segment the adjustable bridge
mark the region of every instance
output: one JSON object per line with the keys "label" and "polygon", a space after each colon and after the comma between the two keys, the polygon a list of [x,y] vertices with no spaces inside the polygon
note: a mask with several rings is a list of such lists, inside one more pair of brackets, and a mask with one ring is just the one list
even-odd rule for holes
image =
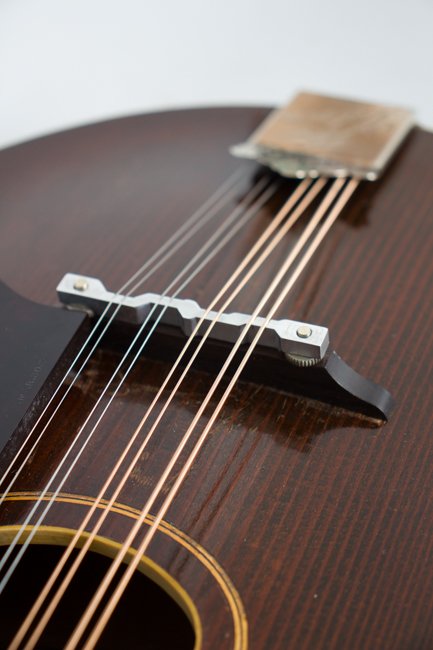
{"label": "adjustable bridge", "polygon": [[[4,388],[0,394],[0,452],[14,433],[14,441],[5,453],[13,455],[15,448],[25,437],[49,401],[67,369],[80,352],[90,326],[85,312],[91,316],[101,315],[109,303],[119,308],[115,319],[120,322],[119,334],[114,333],[115,343],[123,349],[122,330],[139,326],[148,317],[154,321],[160,316],[165,328],[157,329],[149,341],[146,354],[167,361],[175,360],[184,346],[185,336],[191,334],[204,312],[195,301],[174,299],[151,294],[135,297],[127,297],[108,292],[99,280],[67,273],[58,286],[59,299],[70,309],[60,309],[37,304],[21,297],[0,282],[0,346],[2,350],[2,363],[0,367],[0,382]],[[271,320],[261,336],[259,343],[242,372],[243,379],[314,399],[383,421],[388,419],[393,407],[393,399],[386,390],[364,378],[344,363],[336,353],[329,350],[328,330],[323,327],[287,320]],[[236,313],[222,315],[215,324],[201,354],[196,358],[197,367],[209,372],[220,372],[221,362],[241,333],[249,317]],[[257,318],[247,335],[245,344],[252,339],[263,322],[263,318]],[[215,316],[215,312],[209,312],[198,333],[197,342]],[[244,351],[240,348],[227,372],[231,374],[243,358]],[[102,346],[111,345],[104,335]]]}
{"label": "adjustable bridge", "polygon": [[[68,273],[64,277],[56,289],[61,302],[68,307],[88,311],[99,317],[109,304],[120,307],[114,320],[140,326],[147,318],[152,322],[158,319],[160,323],[180,328],[186,336],[190,336],[205,311],[193,300],[172,298],[151,293],[147,293],[136,297],[127,297],[107,291],[100,280]],[[329,344],[329,336],[327,328],[285,319],[283,320],[270,320],[260,338],[259,345],[303,358],[318,361],[324,357]],[[250,316],[238,313],[221,314],[208,336],[212,339],[232,343],[237,341]],[[245,337],[244,342],[251,343],[265,319],[257,316]],[[203,336],[210,323],[215,320],[218,312],[210,311],[205,317],[196,336]]]}
{"label": "adjustable bridge", "polygon": [[[242,372],[244,379],[315,399],[383,421],[388,419],[394,404],[392,397],[386,390],[363,377],[351,368],[334,352],[329,350],[329,336],[327,328],[290,320],[271,320],[260,337],[259,344]],[[57,288],[60,301],[70,309],[84,310],[92,316],[100,316],[109,305],[113,305],[107,312],[107,317],[118,307],[114,321],[137,327],[148,319],[150,323],[157,320],[166,327],[164,332],[155,331],[146,348],[148,356],[175,359],[184,346],[184,336],[190,335],[205,312],[195,301],[167,297],[149,293],[132,298],[109,292],[98,279],[71,274],[66,274]],[[222,314],[214,324],[203,350],[196,360],[197,366],[209,372],[220,372],[221,360],[238,338],[250,317],[239,313]],[[247,344],[251,342],[265,319],[257,317],[243,341]],[[216,312],[210,312],[205,316],[196,339],[204,334],[210,322],[216,318]],[[243,356],[242,349],[237,352],[231,367],[236,368]]]}

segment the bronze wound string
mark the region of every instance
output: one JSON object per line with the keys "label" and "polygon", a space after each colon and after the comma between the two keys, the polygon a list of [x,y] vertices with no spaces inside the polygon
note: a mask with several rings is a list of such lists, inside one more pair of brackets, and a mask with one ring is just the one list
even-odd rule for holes
{"label": "bronze wound string", "polygon": [[[333,224],[359,183],[357,179],[351,179],[313,239],[270,310],[225,391],[189,457],[168,494],[163,504],[126,570],[84,646],[84,650],[92,650],[97,642],[110,616],[128,583],[142,556],[145,552],[161,520],[168,509],[229,395],[248,359],[251,355],[264,329],[285,298],[302,271]],[[94,602],[99,602],[111,581],[113,575],[122,561],[151,506],[149,499],[121,550],[116,557],[88,608],[67,644],[65,650],[74,650],[96,608]],[[267,302],[302,248],[298,245],[289,256],[249,320],[230,355],[185,435],[189,435],[210,399],[212,394],[251,325],[263,306]],[[160,483],[155,489],[160,488]]]}
{"label": "bronze wound string", "polygon": [[[78,539],[104,495],[129,450],[143,426],[151,410],[158,400],[179,362],[207,314],[235,280],[261,247],[271,235],[289,212],[296,204],[312,182],[311,180],[306,180],[300,184],[256,243],[235,272],[213,301],[191,335],[181,354],[149,408],[145,416],[115,466],[100,492],[94,504],[66,550],[59,563],[22,626],[11,648],[17,647],[20,641],[24,636],[73,549]],[[284,232],[278,234],[273,246],[267,248],[266,255],[262,255],[244,281],[242,287],[248,279],[258,268],[284,234],[304,211],[307,205],[312,201],[323,185],[324,181],[317,185],[300,204],[296,211],[284,225]],[[35,643],[52,613],[65,590],[77,567],[76,562],[74,564],[49,606],[29,642]],[[131,465],[105,512],[109,512],[110,504],[115,500],[131,470]],[[87,544],[76,560],[79,564],[87,549]],[[99,520],[93,532],[94,536],[104,520]],[[138,455],[140,455],[150,436],[148,436]],[[231,298],[237,294],[241,288],[237,288]],[[209,330],[205,335],[205,339],[213,326],[212,323]],[[191,364],[189,364],[182,377],[183,378]],[[227,300],[225,307],[229,304],[230,300]],[[138,460],[137,456],[133,464]]]}
{"label": "bronze wound string", "polygon": [[[0,479],[0,485],[4,482],[47,411],[85,350],[93,339],[111,308],[114,300],[126,290],[133,282],[138,281],[124,297],[123,300],[132,293],[158,269],[160,265],[148,272],[142,279],[138,279],[171,245],[174,249],[166,253],[164,261],[168,260],[179,249],[180,245],[184,245],[196,232],[193,228],[201,227],[200,222],[204,226],[225,204],[233,198],[238,190],[238,185],[246,174],[247,170],[245,166],[241,166],[214,192],[200,208],[193,213],[190,217],[120,288],[107,305],[53,393],[48,402],[9,465]],[[71,382],[52,416],[57,412],[99,344],[115,317],[121,306],[122,301],[114,311]],[[15,481],[33,453],[45,431],[45,427],[34,443],[19,467],[15,472],[13,478],[0,497],[0,506],[8,492],[9,493]],[[178,244],[182,237],[182,244]],[[177,242],[177,248],[173,247]]]}
{"label": "bronze wound string", "polygon": [[[65,475],[12,563],[0,583],[0,592],[3,590],[25,551],[33,538],[55,499],[74,468],[102,418],[125,380],[164,312],[165,306],[128,368],[125,372],[103,412],[84,442]],[[126,360],[152,315],[151,311],[132,342],[102,393],[72,442],[34,506],[29,513],[13,541],[4,555],[0,564],[0,570],[5,564],[23,532],[57,476],[101,400]],[[256,198],[269,180],[264,178],[250,191],[244,199],[221,225],[212,236],[175,279],[161,297],[161,300],[167,293],[212,245],[244,210],[251,200]],[[262,198],[257,201],[251,207],[240,221],[242,226],[249,221],[277,189],[274,184],[269,192],[265,192]],[[173,295],[172,299],[191,281],[196,274],[220,249],[219,244],[214,249]],[[239,228],[236,224],[229,233],[230,237],[222,240],[223,245],[238,232]],[[158,308],[157,303],[152,310]]]}
{"label": "bronze wound string", "polygon": [[[142,453],[147,442],[158,425],[162,416],[179,387],[199,350],[198,348],[172,392],[158,417],[125,474],[123,479],[101,515],[93,529],[90,540],[88,539],[79,554],[41,620],[34,632],[25,650],[32,647],[42,631],[73,576],[109,511],[135,464]],[[229,303],[255,271],[260,267],[263,261],[275,247],[285,233],[304,211],[307,205],[322,188],[327,180],[321,179],[316,186],[301,203],[268,247],[262,254],[241,284],[237,286],[233,294],[229,297],[219,313],[220,315]],[[334,199],[344,181],[339,180],[335,183],[326,196],[315,216],[315,223],[319,220]],[[134,439],[143,425],[148,414],[159,395],[158,394],[134,435]],[[218,315],[208,328],[203,338],[206,339],[218,317]],[[84,529],[84,525],[76,536],[76,540]],[[200,349],[205,341],[203,339],[200,343]],[[222,289],[217,299],[224,293]],[[165,480],[163,476],[160,485]],[[232,283],[234,278],[229,278]],[[212,304],[209,309],[213,308]]]}

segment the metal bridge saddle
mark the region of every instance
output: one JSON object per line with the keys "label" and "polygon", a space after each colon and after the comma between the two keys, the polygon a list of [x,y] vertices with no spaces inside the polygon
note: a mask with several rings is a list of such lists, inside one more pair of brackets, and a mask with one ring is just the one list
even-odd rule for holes
{"label": "metal bridge saddle", "polygon": [[[92,317],[100,315],[109,304],[121,305],[115,317],[114,325],[101,340],[102,347],[118,347],[124,351],[123,333],[136,329],[151,313],[150,320],[156,320],[162,309],[161,322],[145,349],[144,355],[174,361],[184,346],[185,338],[191,333],[204,312],[195,301],[174,299],[149,293],[133,298],[110,293],[99,280],[67,273],[58,287],[59,298],[68,309],[40,305],[19,296],[0,281],[0,342],[1,352],[0,375],[2,390],[0,394],[0,452],[15,431],[13,446],[30,430],[47,404],[84,341],[87,329],[85,312]],[[343,362],[337,354],[329,351],[328,328],[287,320],[270,320],[254,353],[243,371],[242,378],[341,407],[378,420],[387,420],[393,408],[393,399],[386,390],[362,377]],[[195,362],[195,367],[211,372],[218,372],[223,359],[250,317],[235,313],[221,316],[212,331],[212,335]],[[228,371],[236,368],[246,347],[264,320],[257,318]],[[198,333],[196,345],[208,324],[217,315],[210,311]]]}
{"label": "metal bridge saddle", "polygon": [[[389,419],[394,403],[392,397],[386,390],[364,378],[346,364],[336,353],[329,350],[329,332],[325,327],[285,319],[270,321],[263,332],[258,345],[242,374],[244,379],[267,385],[324,402],[383,421]],[[205,312],[195,301],[178,299],[149,293],[134,297],[129,297],[107,291],[100,280],[69,273],[65,275],[57,288],[60,301],[70,309],[82,310],[99,317],[110,304],[116,313],[113,321],[135,328],[148,319],[150,323],[160,318],[160,324],[146,346],[144,354],[173,361],[182,349],[186,336],[190,335]],[[194,366],[205,370],[218,372],[224,354],[237,339],[248,320],[248,315],[233,313],[220,315]],[[257,317],[245,338],[245,343],[233,361],[231,368],[236,368],[246,346],[252,340],[265,319]],[[206,315],[197,335],[197,343],[217,314],[211,311]]]}

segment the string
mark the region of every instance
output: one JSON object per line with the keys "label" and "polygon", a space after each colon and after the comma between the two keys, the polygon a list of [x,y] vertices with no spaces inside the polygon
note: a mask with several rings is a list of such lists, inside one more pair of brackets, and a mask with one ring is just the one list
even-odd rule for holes
{"label": "string", "polygon": [[[123,384],[132,368],[157,325],[170,303],[162,310],[149,333],[139,349],[129,367],[125,372],[104,410],[82,446],[34,527],[0,583],[0,592],[3,590],[24,553],[36,533],[38,528],[51,507],[87,445],[103,416],[114,399],[118,391]],[[2,559],[0,563],[0,569],[4,566],[12,551],[48,490],[60,471],[73,448],[106,392],[125,361],[158,305],[156,303],[139,330],[108,383],[105,387],[84,423],[80,428],[69,448],[26,518]],[[185,273],[229,226],[248,203],[258,195],[268,181],[265,177],[252,189],[241,203],[224,222],[169,286],[162,296],[161,300],[165,295],[179,280]],[[174,299],[181,289],[185,287],[219,250],[222,243],[227,243],[227,236],[205,259],[173,295],[170,302]],[[249,210],[241,221],[240,225],[244,225],[271,195],[266,194],[265,198],[259,201]],[[240,226],[236,225],[229,233],[231,239],[238,231]],[[276,192],[275,184],[271,193]]]}
{"label": "string", "polygon": [[[10,646],[11,649],[17,647],[31,624],[68,558],[85,527],[102,499],[113,478],[167,384],[205,318],[216,303],[227,290],[265,242],[272,234],[290,210],[294,207],[311,183],[309,179],[300,184],[244,259],[223,288],[209,306],[189,338],[184,348],[139,425],[104,485],[94,503],[68,547],[32,609],[14,640],[15,645]],[[79,564],[89,545],[85,545],[65,579],[44,615],[29,642],[36,642],[67,586],[64,582],[75,572],[75,568]],[[314,198],[323,185],[321,182],[301,203],[296,212],[285,225],[284,232],[277,235],[278,242]],[[123,480],[116,490],[105,511],[108,515],[109,509],[116,498],[128,476],[132,466],[130,466]],[[262,254],[261,258],[256,263],[244,282],[258,269],[265,256]],[[215,322],[213,321],[197,349],[195,356],[197,355]],[[147,441],[152,433],[154,428],[140,449],[135,458],[133,465],[137,462]],[[267,249],[267,256],[275,246],[276,242]],[[183,373],[181,382],[191,364],[192,359]],[[98,520],[95,528],[98,530],[103,520]],[[239,286],[231,298],[231,299],[240,291]],[[228,300],[219,313],[229,304]],[[97,534],[94,528],[93,537]]]}
{"label": "string", "polygon": [[[117,297],[121,294],[172,244],[177,240],[204,215],[206,220],[203,224],[203,227],[221,207],[221,203],[231,200],[237,190],[236,184],[247,173],[245,167],[241,166],[209,198],[131,277],[116,293],[106,307],[69,367],[38,418],[23,442],[0,480],[0,486],[6,478],[58,393],[66,381],[77,362],[93,338]],[[15,481],[33,453],[45,431],[67,396],[114,319],[124,300],[160,267],[156,267],[143,278],[123,297],[73,379],[49,420],[29,451],[9,484],[0,498],[0,506],[5,497],[11,490]],[[179,246],[165,256],[165,261],[179,250]],[[192,231],[183,243],[192,237],[196,231]],[[209,209],[210,215],[206,215]]]}
{"label": "string", "polygon": [[[158,305],[157,302],[148,315],[134,339],[91,412],[82,426],[64,458],[59,465],[17,535],[0,563],[0,569],[4,565],[19,537],[56,477],[84,428],[90,419],[111,383],[123,364]],[[241,203],[222,224],[202,248],[192,259],[169,286],[160,298],[161,300],[166,294],[187,271],[204,253],[212,244],[231,224],[249,202],[256,198],[268,181],[264,177],[248,194]],[[171,302],[182,288],[186,286],[203,266],[217,253],[221,246],[237,233],[240,227],[246,223],[257,211],[270,196],[269,192],[258,202],[232,230],[229,234],[202,263],[189,277],[171,298]],[[114,394],[111,398],[103,414],[111,403],[148,340],[153,331],[169,305],[166,305],[156,321],[151,331],[142,345],[130,367],[125,373]],[[28,545],[30,539],[27,539],[14,563],[0,584],[0,591],[2,590]],[[63,480],[56,493],[57,495],[82,453],[97,425],[93,429]],[[49,509],[50,503],[43,513],[42,519]],[[271,194],[276,190],[275,185]]]}
{"label": "string", "polygon": [[[251,355],[264,329],[285,298],[302,271],[340,213],[359,183],[357,179],[352,179],[348,184],[306,251],[275,302],[266,317],[224,393],[183,468],[169,492],[163,504],[117,586],[82,650],[92,650],[97,642],[131,577],[147,548],[162,519],[172,502],[187,473],[190,468],[246,363]],[[249,328],[262,307],[267,301],[294,260],[293,250],[275,279],[263,297],[254,313],[249,320],[217,378],[187,432],[185,436],[193,429],[234,355],[244,339]],[[94,604],[103,591],[104,594],[113,574],[112,567],[116,564],[115,572],[130,547],[131,535],[129,535],[122,549],[112,564],[96,594],[66,646],[64,650],[73,650],[81,637],[87,624],[95,610]],[[142,512],[139,519],[133,528],[138,531],[149,511],[148,502]],[[121,554],[120,562],[116,561]]]}
{"label": "string", "polygon": [[[100,526],[107,515],[119,492],[136,462],[141,455],[147,441],[150,437],[157,426],[164,412],[161,412],[148,435],[145,442],[140,448],[128,469],[121,483],[105,509],[93,530],[91,535],[91,539],[87,538],[85,545],[81,550],[73,565],[69,571],[62,584],[33,634],[25,650],[35,647],[31,641],[36,641],[42,631],[43,627],[49,619],[53,611],[73,576],[81,560],[97,533]],[[320,218],[329,206],[342,183],[342,181],[338,181],[339,187],[335,187],[334,190],[329,192],[321,207]],[[193,357],[172,392],[164,407],[163,411],[165,410],[178,388],[199,350],[198,348]],[[309,203],[323,186],[326,181],[322,179],[316,186],[314,194],[310,192],[308,199]],[[306,201],[305,199],[296,211],[298,217],[303,213],[306,206]],[[276,242],[272,242],[266,251],[269,255],[270,250],[275,247]],[[285,225],[290,227],[297,218],[293,219],[293,214],[291,219]],[[218,317],[218,315],[210,326],[204,338],[208,335],[210,330]],[[253,272],[261,265],[257,263]],[[281,240],[280,232],[276,239]],[[265,253],[263,253],[260,262],[265,257]],[[226,304],[234,297],[232,296],[227,300]],[[141,427],[144,422],[143,420],[136,433]],[[219,311],[221,314],[226,305]],[[239,286],[235,291],[236,294],[239,290]],[[200,346],[205,342],[202,339]]]}

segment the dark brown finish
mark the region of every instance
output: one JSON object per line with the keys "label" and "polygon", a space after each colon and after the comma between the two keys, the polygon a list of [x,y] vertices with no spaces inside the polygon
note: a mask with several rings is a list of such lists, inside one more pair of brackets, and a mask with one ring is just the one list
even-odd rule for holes
{"label": "dark brown finish", "polygon": [[[433,135],[415,130],[381,181],[361,186],[276,317],[286,316],[329,326],[333,345],[354,369],[391,391],[397,403],[390,421],[382,427],[368,419],[252,383],[238,383],[165,520],[212,555],[237,588],[247,613],[250,650],[371,649],[400,650],[428,648],[433,645],[432,460],[431,365],[432,352],[433,270],[431,251],[433,240]],[[114,121],[44,138],[0,153],[4,202],[0,218],[0,278],[21,295],[46,304],[53,304],[58,281],[67,270],[101,278],[107,286],[117,288],[239,164],[227,154],[227,145],[244,140],[265,115],[265,109],[215,109],[159,114]],[[81,495],[74,503],[67,495],[52,508],[45,524],[75,528],[123,447],[169,368],[164,362],[143,358],[129,377],[97,438],[91,441],[62,493]],[[66,414],[59,416],[13,488],[23,499],[6,501],[0,512],[0,525],[22,522],[92,405],[119,357],[116,352],[99,352],[69,395]],[[149,549],[149,556],[171,573],[193,598],[203,623],[203,649],[234,648],[233,615],[220,583],[192,550],[160,531]],[[193,371],[164,419],[164,434],[155,438],[118,500],[127,507],[139,509],[213,379],[211,372]],[[228,249],[222,264],[220,255],[184,293],[205,306],[252,244],[290,190],[287,185]],[[249,313],[283,259],[296,231],[231,307]],[[159,294],[191,255],[196,241],[142,288]],[[108,517],[101,534],[120,543],[132,521],[121,509]],[[209,408],[200,422],[202,428],[211,412]],[[254,169],[239,195],[248,188]]]}

